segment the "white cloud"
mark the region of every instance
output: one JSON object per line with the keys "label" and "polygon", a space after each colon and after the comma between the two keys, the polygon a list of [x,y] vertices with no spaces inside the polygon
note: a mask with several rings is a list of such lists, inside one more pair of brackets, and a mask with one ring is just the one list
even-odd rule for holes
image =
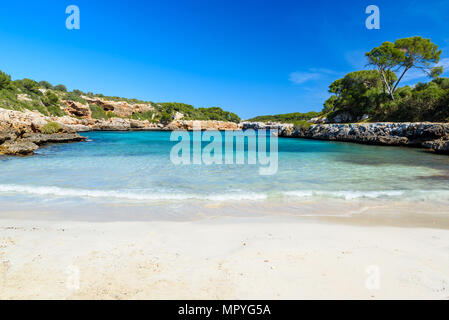
{"label": "white cloud", "polygon": [[324,68],[313,68],[309,70],[311,71],[311,72],[323,74],[332,75],[336,75],[340,74],[340,73],[333,70],[328,69]]}
{"label": "white cloud", "polygon": [[449,58],[444,58],[442,59],[441,59],[438,65],[438,66],[442,66],[444,69],[444,74],[449,73]]}
{"label": "white cloud", "polygon": [[315,80],[319,78],[320,76],[320,74],[319,73],[307,72],[302,72],[298,71],[290,74],[289,79],[289,80],[295,84],[302,84],[311,80]]}
{"label": "white cloud", "polygon": [[312,68],[308,70],[310,71],[305,72],[301,71],[297,71],[290,74],[289,79],[292,83],[299,85],[310,81],[319,79],[326,75],[335,75],[340,74],[337,72],[329,69],[321,68]]}

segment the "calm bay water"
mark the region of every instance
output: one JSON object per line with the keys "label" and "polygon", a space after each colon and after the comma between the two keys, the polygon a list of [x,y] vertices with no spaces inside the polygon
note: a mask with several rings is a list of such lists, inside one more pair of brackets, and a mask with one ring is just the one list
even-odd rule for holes
{"label": "calm bay water", "polygon": [[39,149],[36,156],[23,158],[0,157],[0,200],[9,203],[21,201],[55,203],[62,201],[104,202],[129,203],[181,202],[186,200],[211,201],[280,201],[296,199],[307,199],[321,201],[328,198],[350,201],[356,199],[370,199],[420,201],[430,200],[449,203],[449,157],[430,153],[420,149],[360,145],[345,143],[279,138],[279,171],[273,176],[259,176],[259,165],[174,165],[170,160],[170,150],[177,143],[170,141],[170,132],[91,132],[83,134],[91,140],[85,143],[54,145]]}

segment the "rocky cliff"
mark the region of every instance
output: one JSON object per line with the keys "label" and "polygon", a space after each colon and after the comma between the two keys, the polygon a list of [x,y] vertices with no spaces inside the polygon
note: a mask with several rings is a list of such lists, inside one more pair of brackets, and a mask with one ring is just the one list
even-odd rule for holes
{"label": "rocky cliff", "polygon": [[134,114],[138,114],[147,112],[154,111],[154,107],[150,104],[133,104],[126,101],[112,101],[97,97],[93,98],[86,96],[81,96],[85,103],[69,100],[62,100],[62,109],[70,116],[78,118],[88,119],[92,119],[92,114],[91,110],[90,105],[95,105],[99,107],[107,113],[113,113],[116,117],[125,118],[129,118]]}
{"label": "rocky cliff", "polygon": [[[41,113],[27,110],[23,111],[8,110],[0,108],[0,154],[25,155],[31,154],[40,146],[47,143],[75,142],[85,140],[77,132],[93,131],[164,130],[193,130],[197,128],[204,130],[224,130],[267,129],[276,130],[281,137],[301,138],[383,145],[397,145],[430,148],[437,152],[449,154],[449,123],[366,123],[344,124],[312,124],[306,127],[296,127],[291,124],[251,122],[245,122],[238,124],[231,122],[207,120],[175,120],[168,124],[155,123],[147,120],[137,120],[126,118],[92,119],[84,106],[73,101],[67,101],[66,106],[72,109],[71,114],[76,113],[85,115],[76,117],[70,116],[54,117],[46,116]],[[125,109],[130,107],[132,111],[125,111],[123,102],[114,106],[114,112],[135,112],[136,108],[145,108],[144,105],[127,105]],[[43,129],[49,123],[57,124],[58,131],[46,135]],[[102,99],[99,103],[105,103]]]}
{"label": "rocky cliff", "polygon": [[[154,123],[147,120],[136,120],[127,118],[91,119],[86,112],[85,117],[74,117],[70,116],[56,117],[46,116],[38,112],[26,110],[24,112],[20,111],[8,110],[0,108],[0,154],[15,155],[27,155],[32,154],[39,146],[49,143],[75,142],[85,140],[76,132],[99,131],[119,131],[142,130],[192,130],[196,128],[203,130],[240,130],[242,127],[238,124],[230,122],[206,120],[205,121],[191,120],[175,120],[168,124]],[[56,123],[60,131],[50,134],[44,134],[42,128],[49,123]],[[67,107],[73,110],[87,110],[82,108],[82,104],[71,101],[67,101]]]}
{"label": "rocky cliff", "polygon": [[0,109],[0,155],[30,155],[42,145],[49,143],[63,143],[84,141],[85,138],[76,133],[76,129],[80,129],[75,125],[59,125],[55,127],[57,132],[54,132],[45,134],[43,128],[49,123],[51,123],[51,119],[46,119],[40,114],[32,112],[22,112]]}
{"label": "rocky cliff", "polygon": [[188,130],[188,131],[200,129],[201,130],[218,130],[222,131],[235,130],[242,130],[242,125],[235,123],[231,122],[208,120],[175,120],[166,126],[164,129],[169,130]]}
{"label": "rocky cliff", "polygon": [[441,153],[449,153],[449,123],[356,123],[354,124],[318,124],[307,127],[295,127],[291,125],[281,126],[279,130],[279,136],[285,137],[315,139],[322,140],[352,142],[357,143],[383,145],[409,146],[429,148]]}

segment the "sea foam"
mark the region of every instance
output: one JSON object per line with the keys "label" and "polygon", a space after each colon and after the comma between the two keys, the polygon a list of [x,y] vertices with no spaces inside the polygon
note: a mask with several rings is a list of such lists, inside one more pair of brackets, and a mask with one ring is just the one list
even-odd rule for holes
{"label": "sea foam", "polygon": [[265,194],[251,193],[232,192],[220,194],[187,194],[164,192],[155,193],[150,191],[140,190],[139,191],[121,190],[116,191],[112,190],[94,190],[78,189],[64,188],[49,186],[37,186],[15,185],[0,185],[0,193],[16,193],[43,196],[70,197],[93,198],[108,198],[141,201],[153,201],[176,200],[190,200],[188,199],[219,201],[236,201],[247,200],[252,201],[263,200],[267,198]]}

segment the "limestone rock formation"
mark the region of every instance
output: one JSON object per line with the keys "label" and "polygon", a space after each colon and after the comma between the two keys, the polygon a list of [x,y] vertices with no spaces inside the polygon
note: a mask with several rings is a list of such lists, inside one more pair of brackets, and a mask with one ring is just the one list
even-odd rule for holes
{"label": "limestone rock formation", "polygon": [[[356,123],[354,124],[324,124],[312,125],[308,128],[293,128],[290,126],[285,126],[279,130],[279,135],[283,137],[293,137],[326,140],[352,142],[369,144],[390,145],[402,145],[420,147],[428,147],[430,142],[440,139],[449,139],[449,124],[443,123]],[[441,145],[440,149],[444,148],[444,144]],[[438,145],[435,142],[434,146]]]}
{"label": "limestone rock formation", "polygon": [[198,129],[201,130],[219,130],[223,131],[230,130],[241,130],[242,126],[239,124],[231,122],[220,121],[210,120],[177,120],[179,121],[174,121],[167,125],[166,130],[187,130],[189,131]]}
{"label": "limestone rock formation", "polygon": [[[84,138],[75,133],[77,128],[74,124],[77,119],[68,117],[57,118],[47,117],[37,112],[33,112],[27,110],[23,112],[3,109],[0,108],[0,154],[7,155],[31,155],[41,145],[49,143],[62,143],[83,141]],[[61,133],[49,134],[44,134],[40,133],[40,129],[49,122],[57,122],[61,127]],[[64,124],[62,120],[73,119],[68,124]]]}
{"label": "limestone rock formation", "polygon": [[48,134],[36,133],[32,134],[28,133],[23,135],[22,139],[35,144],[39,146],[50,143],[58,143],[77,142],[84,141],[85,138],[75,133],[62,133]]}
{"label": "limestone rock formation", "polygon": [[33,152],[39,148],[37,145],[32,142],[25,140],[19,139],[21,140],[10,140],[0,145],[0,154],[11,155],[29,155],[33,154]]}
{"label": "limestone rock formation", "polygon": [[[84,116],[77,118],[69,116],[57,117],[50,117],[34,111],[14,111],[0,108],[0,153],[22,155],[31,154],[38,146],[48,143],[74,142],[85,140],[76,133],[94,130],[105,131],[152,130],[239,130],[256,129],[274,130],[282,137],[302,138],[384,145],[398,145],[431,148],[440,153],[449,153],[449,123],[366,123],[344,124],[310,124],[310,126],[296,127],[292,124],[251,122],[244,122],[240,124],[222,121],[176,120],[167,125],[153,123],[147,120],[137,120],[126,118],[92,119],[86,109],[86,105],[71,103],[68,107],[78,110]],[[45,135],[39,131],[49,122],[55,122],[59,124],[61,132],[57,134]],[[153,107],[146,105],[131,105],[125,102],[127,113],[146,110]],[[111,108],[110,101],[99,100],[107,108]],[[114,106],[114,112],[123,110]]]}
{"label": "limestone rock formation", "polygon": [[428,148],[433,149],[435,152],[445,154],[449,154],[449,140],[448,138],[446,139],[442,139],[431,141],[424,143],[424,146]]}
{"label": "limestone rock formation", "polygon": [[274,122],[266,122],[268,123],[260,122],[243,122],[241,125],[244,130],[250,129],[257,130],[278,130],[290,128],[293,128],[293,124],[286,124]]}
{"label": "limestone rock formation", "polygon": [[65,112],[71,116],[79,117],[88,119],[91,118],[92,113],[89,107],[89,105],[74,101],[66,100],[63,101],[65,107],[63,108]]}
{"label": "limestone rock formation", "polygon": [[155,110],[151,104],[131,104],[125,101],[111,101],[105,100],[101,98],[93,98],[85,96],[81,97],[86,100],[90,104],[94,104],[103,108],[107,112],[112,112],[119,117],[128,117],[136,113],[142,113]]}

